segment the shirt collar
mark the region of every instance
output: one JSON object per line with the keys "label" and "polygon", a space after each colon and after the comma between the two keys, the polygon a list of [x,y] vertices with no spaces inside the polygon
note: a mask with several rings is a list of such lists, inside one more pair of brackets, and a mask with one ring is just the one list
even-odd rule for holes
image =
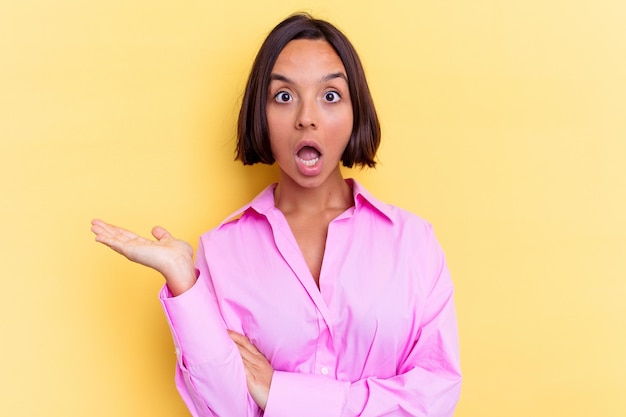
{"label": "shirt collar", "polygon": [[[226,218],[218,227],[237,219],[243,215],[247,211],[251,209],[262,215],[266,215],[271,210],[275,208],[274,197],[274,191],[277,185],[276,182],[268,186],[262,191],[250,202],[242,207]],[[354,206],[356,210],[360,209],[363,205],[369,205],[381,214],[391,222],[393,222],[391,210],[391,206],[382,202],[375,197],[357,181],[351,178],[345,180],[353,188]]]}
{"label": "shirt collar", "polygon": [[355,208],[359,209],[364,203],[369,205],[385,217],[391,222],[393,222],[393,219],[391,211],[391,206],[387,204],[382,202],[375,197],[366,189],[360,183],[353,179],[350,178],[346,180],[352,187],[355,204]]}

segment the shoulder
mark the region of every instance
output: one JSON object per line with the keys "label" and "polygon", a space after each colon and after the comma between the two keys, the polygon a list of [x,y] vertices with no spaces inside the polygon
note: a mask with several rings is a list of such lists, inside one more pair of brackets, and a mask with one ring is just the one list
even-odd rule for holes
{"label": "shoulder", "polygon": [[427,220],[420,216],[406,209],[390,204],[385,204],[387,217],[388,217],[390,226],[394,232],[395,238],[400,240],[406,245],[430,245],[436,240],[432,224]]}
{"label": "shoulder", "polygon": [[240,227],[248,225],[254,225],[259,218],[266,218],[267,214],[274,208],[273,192],[276,184],[270,184],[248,203],[236,210],[225,218],[218,226],[204,233],[201,237],[208,237],[218,235],[227,234]]}
{"label": "shoulder", "polygon": [[375,213],[375,217],[385,220],[391,227],[400,231],[410,231],[413,233],[432,234],[432,225],[428,221],[416,214],[410,211],[392,204],[387,203],[380,200],[372,194],[356,181],[352,180],[355,202],[355,206],[357,213]]}

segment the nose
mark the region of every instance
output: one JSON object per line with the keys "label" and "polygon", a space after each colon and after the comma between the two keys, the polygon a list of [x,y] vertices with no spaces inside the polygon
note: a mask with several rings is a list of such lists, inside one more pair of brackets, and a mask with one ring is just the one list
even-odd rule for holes
{"label": "nose", "polygon": [[298,112],[296,119],[296,129],[302,129],[310,127],[315,129],[317,128],[318,122],[317,106],[314,100],[302,100],[299,105]]}

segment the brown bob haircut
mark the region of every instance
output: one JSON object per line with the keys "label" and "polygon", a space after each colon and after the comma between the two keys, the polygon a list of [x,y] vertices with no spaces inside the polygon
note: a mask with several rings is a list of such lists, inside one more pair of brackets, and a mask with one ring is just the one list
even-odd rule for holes
{"label": "brown bob haircut", "polygon": [[298,13],[289,17],[277,25],[269,34],[260,48],[253,65],[244,94],[238,120],[236,159],[242,161],[245,166],[257,163],[273,164],[275,160],[271,151],[266,113],[266,108],[271,72],[280,53],[290,41],[299,39],[324,40],[332,46],[340,58],[347,72],[348,84],[353,112],[353,125],[352,134],[341,159],[343,166],[350,167],[355,165],[372,167],[376,165],[375,157],[380,141],[381,133],[380,126],[361,62],[353,46],[343,33],[330,23],[316,19],[305,13]]}

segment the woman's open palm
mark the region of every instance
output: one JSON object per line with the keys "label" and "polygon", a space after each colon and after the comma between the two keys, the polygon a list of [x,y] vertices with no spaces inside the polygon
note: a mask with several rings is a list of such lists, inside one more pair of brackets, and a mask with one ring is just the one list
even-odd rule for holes
{"label": "woman's open palm", "polygon": [[193,248],[186,242],[175,238],[164,228],[157,226],[152,229],[152,234],[156,240],[152,240],[138,235],[130,231],[94,218],[91,229],[96,236],[96,241],[109,247],[134,262],[147,266],[156,270],[164,276],[171,291],[176,295],[183,292],[192,286],[196,279],[193,261]]}

